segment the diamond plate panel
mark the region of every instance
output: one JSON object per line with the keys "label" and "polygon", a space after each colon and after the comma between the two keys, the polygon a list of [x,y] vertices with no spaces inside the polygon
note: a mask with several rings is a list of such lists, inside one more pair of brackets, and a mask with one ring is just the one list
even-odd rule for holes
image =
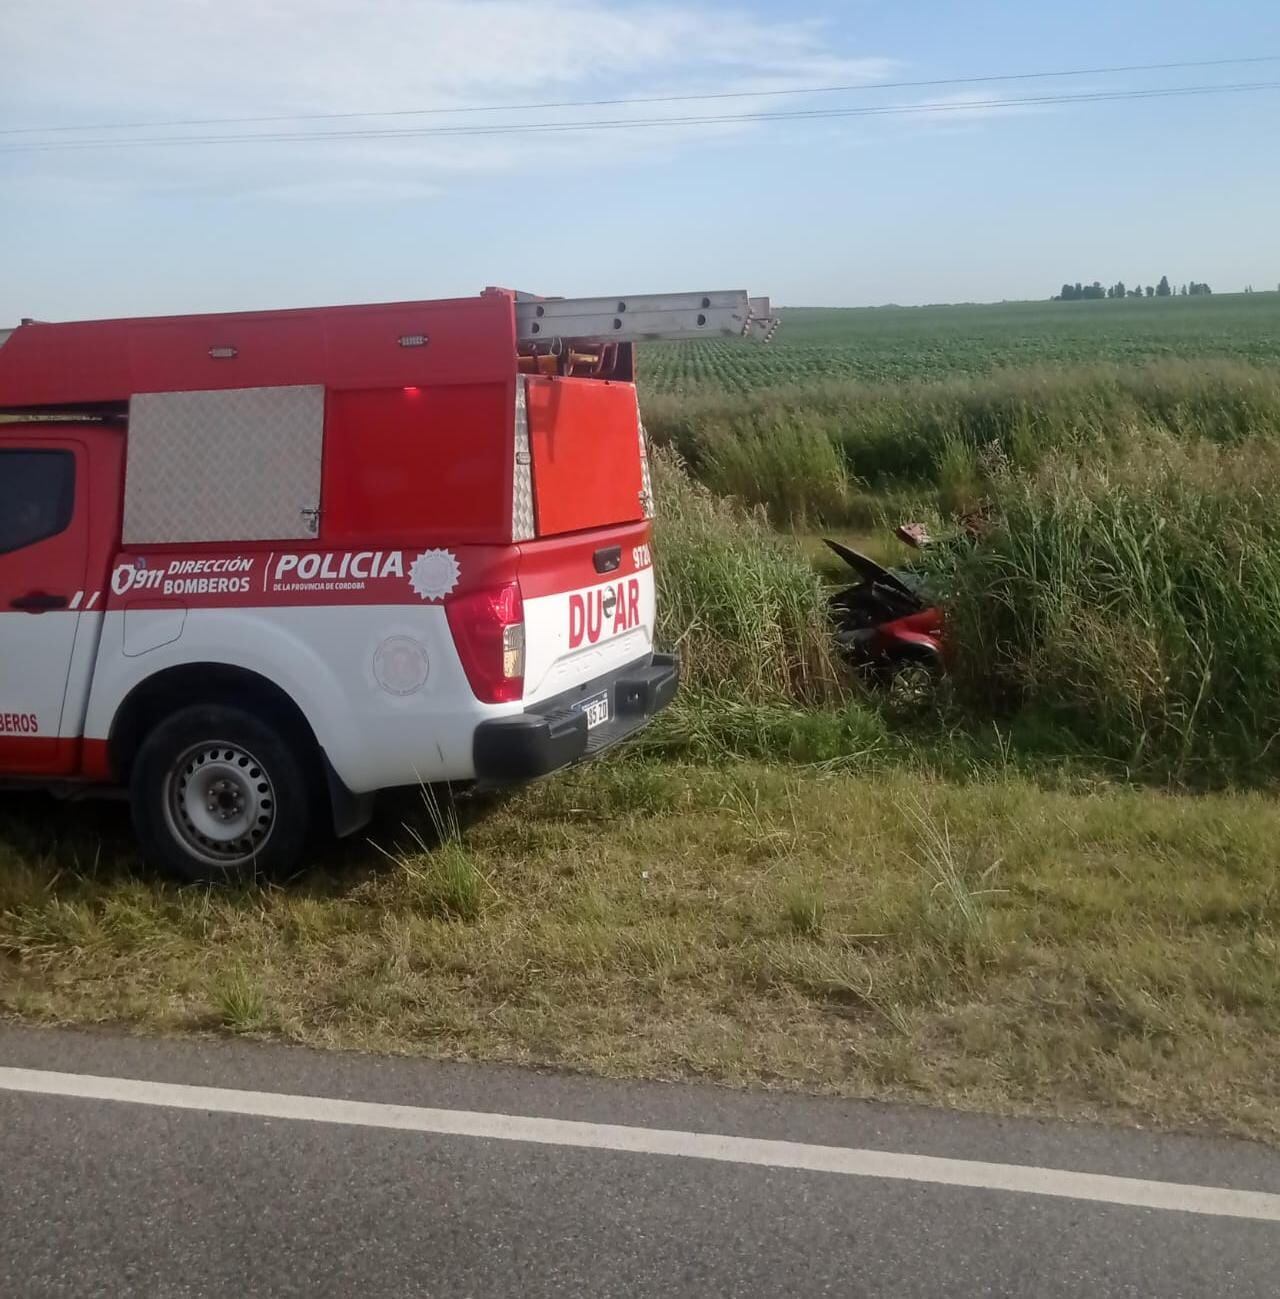
{"label": "diamond plate panel", "polygon": [[514,460],[512,522],[512,540],[518,542],[532,539],[536,536],[532,474],[532,456],[529,438],[525,381],[521,378],[517,379],[514,428]]}
{"label": "diamond plate panel", "polygon": [[325,392],[321,385],[135,395],[130,404],[123,540],[126,544],[303,539],[314,536],[320,494]]}

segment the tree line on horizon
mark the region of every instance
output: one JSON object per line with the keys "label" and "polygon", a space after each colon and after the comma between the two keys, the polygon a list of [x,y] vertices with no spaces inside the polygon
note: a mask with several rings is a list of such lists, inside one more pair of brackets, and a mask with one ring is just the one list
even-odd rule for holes
{"label": "tree line on horizon", "polygon": [[1110,286],[1103,286],[1098,280],[1090,284],[1074,283],[1063,283],[1060,293],[1053,296],[1052,301],[1068,301],[1131,298],[1162,298],[1176,296],[1205,296],[1213,294],[1209,284],[1192,281],[1177,288],[1170,284],[1167,276],[1162,276],[1157,285],[1137,286],[1130,288],[1121,280]]}

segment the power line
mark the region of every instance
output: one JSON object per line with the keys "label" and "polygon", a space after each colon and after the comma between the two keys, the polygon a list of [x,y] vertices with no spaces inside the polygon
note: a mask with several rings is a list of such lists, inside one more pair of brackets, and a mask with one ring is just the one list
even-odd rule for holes
{"label": "power line", "polygon": [[1073,93],[1030,97],[831,109],[796,110],[787,112],[581,121],[373,130],[244,134],[216,136],[172,136],[28,143],[0,146],[0,154],[27,152],[61,152],[97,149],[116,150],[148,147],[382,140],[563,133],[726,124],[742,124],[905,115],[923,115],[1061,104],[1133,101],[1280,89],[1280,81]]}
{"label": "power line", "polygon": [[0,128],[0,135],[68,133],[93,130],[118,131],[336,120],[506,112],[525,112],[600,107],[863,92],[896,89],[915,89],[1156,71],[1181,70],[1280,62],[1280,54],[1237,58],[1126,65],[1095,68],[1001,74],[903,81],[687,94],[518,104],[420,108],[379,111],[360,111],[260,116],[176,119],[166,121],[109,123]]}

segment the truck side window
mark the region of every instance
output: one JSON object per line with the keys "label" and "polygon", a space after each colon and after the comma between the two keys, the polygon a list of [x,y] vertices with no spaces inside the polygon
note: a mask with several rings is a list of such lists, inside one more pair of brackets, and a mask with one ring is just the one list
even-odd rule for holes
{"label": "truck side window", "polygon": [[75,491],[75,458],[72,452],[64,450],[0,449],[0,554],[12,552],[52,537],[66,529],[72,519]]}

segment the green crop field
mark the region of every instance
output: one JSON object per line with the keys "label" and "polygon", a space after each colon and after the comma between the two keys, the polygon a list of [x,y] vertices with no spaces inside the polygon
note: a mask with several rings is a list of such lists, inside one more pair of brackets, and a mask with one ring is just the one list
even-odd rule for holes
{"label": "green crop field", "polygon": [[910,308],[784,309],[782,331],[765,348],[733,341],[646,345],[641,356],[641,383],[646,392],[735,391],[831,381],[893,382],[981,374],[1005,367],[1113,362],[1130,364],[1175,358],[1222,358],[1264,363],[1280,359],[1280,293],[1088,302],[1031,302]]}

